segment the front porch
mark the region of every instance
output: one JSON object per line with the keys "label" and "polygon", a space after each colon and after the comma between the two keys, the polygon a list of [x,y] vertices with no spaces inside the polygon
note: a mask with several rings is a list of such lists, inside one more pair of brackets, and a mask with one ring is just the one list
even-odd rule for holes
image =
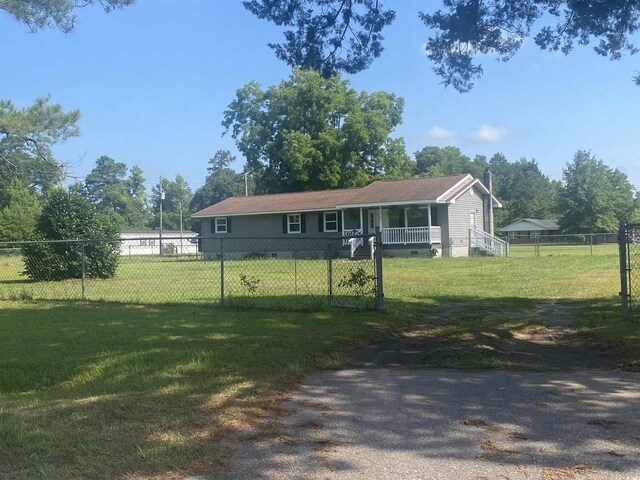
{"label": "front porch", "polygon": [[347,237],[374,233],[376,229],[380,229],[383,245],[430,245],[442,243],[441,227],[433,224],[437,222],[436,208],[428,206],[413,206],[346,209],[341,211],[342,235]]}
{"label": "front porch", "polygon": [[[406,227],[384,228],[381,230],[383,244],[395,244],[399,245],[416,244],[441,244],[441,227],[437,226],[427,227],[429,226],[420,226],[418,227]],[[343,237],[358,236],[363,235],[362,229],[347,229],[342,231]]]}

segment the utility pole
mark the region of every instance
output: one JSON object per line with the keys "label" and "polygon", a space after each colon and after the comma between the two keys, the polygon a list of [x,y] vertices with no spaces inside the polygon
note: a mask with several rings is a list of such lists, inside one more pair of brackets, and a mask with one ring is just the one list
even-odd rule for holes
{"label": "utility pole", "polygon": [[163,201],[165,197],[165,195],[163,189],[162,180],[162,176],[160,176],[160,209],[159,211],[160,215],[159,236],[159,240],[160,254],[162,257],[163,253],[162,242],[163,220]]}
{"label": "utility pole", "polygon": [[183,252],[183,216],[182,203],[181,199],[179,203],[180,211],[180,254],[184,253]]}

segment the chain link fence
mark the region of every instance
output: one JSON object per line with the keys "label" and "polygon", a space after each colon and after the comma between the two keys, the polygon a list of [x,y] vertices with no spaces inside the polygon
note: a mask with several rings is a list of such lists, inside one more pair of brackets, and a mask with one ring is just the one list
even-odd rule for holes
{"label": "chain link fence", "polygon": [[640,224],[621,224],[619,234],[619,248],[621,291],[622,309],[623,313],[640,313]]}
{"label": "chain link fence", "polygon": [[585,256],[614,255],[617,253],[618,233],[590,233],[588,234],[544,235],[540,235],[529,237],[524,237],[508,238],[509,250],[509,257],[574,255]]}
{"label": "chain link fence", "polygon": [[[187,238],[163,237],[161,246],[158,237],[144,237],[129,239],[39,242],[18,242],[0,243],[0,300],[62,300],[79,299],[147,304],[170,303],[201,303],[244,308],[259,308],[293,310],[314,310],[335,306],[369,309],[382,309],[382,272],[381,249],[376,248],[376,236],[366,235],[347,237],[237,237],[221,235]],[[106,263],[96,260],[94,252],[107,250],[115,255],[114,275],[101,275]]]}

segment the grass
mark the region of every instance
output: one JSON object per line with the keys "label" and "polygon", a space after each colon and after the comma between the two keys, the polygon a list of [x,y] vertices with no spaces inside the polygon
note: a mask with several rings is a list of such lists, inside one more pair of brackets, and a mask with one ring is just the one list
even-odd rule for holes
{"label": "grass", "polygon": [[[391,335],[423,318],[438,318],[432,333],[438,344],[432,363],[437,366],[511,368],[496,352],[500,340],[490,335],[497,330],[513,332],[539,327],[545,320],[535,313],[540,306],[569,305],[580,314],[574,319],[583,334],[595,340],[622,364],[630,368],[640,367],[640,320],[619,315],[617,255],[594,256],[570,255],[543,257],[432,259],[389,259],[384,261],[386,314],[334,309],[310,312],[220,309],[193,296],[181,304],[91,302],[7,299],[7,289],[24,288],[26,299],[34,285],[7,273],[0,262],[0,312],[0,477],[12,479],[51,478],[164,478],[215,471],[225,459],[220,441],[231,428],[258,422],[270,406],[312,370],[343,366],[352,347]],[[203,277],[208,262],[172,262],[172,277],[159,276],[156,262],[121,271],[117,280],[102,283],[102,296],[114,299],[125,292],[137,301],[153,298],[159,287],[169,292]],[[192,287],[200,297],[217,289],[214,276],[209,283]],[[241,262],[233,266],[243,272]],[[30,296],[38,298],[37,289]]]}

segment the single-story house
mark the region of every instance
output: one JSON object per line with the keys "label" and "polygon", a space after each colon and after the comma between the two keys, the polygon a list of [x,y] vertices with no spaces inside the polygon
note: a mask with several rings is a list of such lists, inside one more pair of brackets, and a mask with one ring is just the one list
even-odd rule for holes
{"label": "single-story house", "polygon": [[159,230],[128,230],[120,232],[120,255],[159,255],[161,243],[164,254],[194,254],[198,253],[198,233],[188,230],[163,230],[161,239]]}
{"label": "single-story house", "polygon": [[501,232],[507,234],[508,238],[519,238],[523,237],[534,238],[543,235],[551,235],[558,234],[559,226],[556,220],[545,220],[539,219],[523,218],[504,227],[497,229]]}
{"label": "single-story house", "polygon": [[[377,226],[381,232],[384,254],[392,256],[430,255],[467,256],[475,248],[497,255],[496,247],[504,243],[493,235],[493,207],[502,207],[484,183],[468,174],[400,180],[379,180],[361,188],[356,188],[232,197],[194,213],[192,217],[201,220],[202,248],[205,258],[216,258],[217,238],[235,236],[307,238],[311,241],[331,237],[374,233]],[[270,256],[290,256],[289,247],[264,247],[255,242],[235,242],[233,247],[238,255],[260,252]],[[490,172],[484,180],[490,185]],[[322,250],[324,243],[318,242],[318,250]]]}

